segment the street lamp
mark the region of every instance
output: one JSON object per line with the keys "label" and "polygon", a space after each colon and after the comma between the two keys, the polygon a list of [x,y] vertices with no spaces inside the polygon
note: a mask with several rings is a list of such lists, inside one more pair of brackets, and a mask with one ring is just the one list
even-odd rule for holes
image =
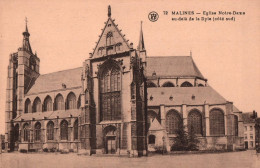
{"label": "street lamp", "polygon": [[162,156],[164,153],[164,147],[165,137],[164,136],[162,137],[163,143]]}

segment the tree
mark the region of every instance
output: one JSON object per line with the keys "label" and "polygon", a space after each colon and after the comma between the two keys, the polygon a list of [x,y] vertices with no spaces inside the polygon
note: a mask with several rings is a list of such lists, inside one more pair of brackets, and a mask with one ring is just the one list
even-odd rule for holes
{"label": "tree", "polygon": [[183,151],[187,150],[188,146],[188,137],[187,133],[184,128],[183,124],[182,123],[176,131],[176,138],[174,139],[174,143],[171,148],[171,151]]}
{"label": "tree", "polygon": [[198,146],[199,140],[198,140],[196,135],[195,132],[194,128],[191,124],[190,130],[188,134],[188,149],[192,151],[197,150],[198,150]]}

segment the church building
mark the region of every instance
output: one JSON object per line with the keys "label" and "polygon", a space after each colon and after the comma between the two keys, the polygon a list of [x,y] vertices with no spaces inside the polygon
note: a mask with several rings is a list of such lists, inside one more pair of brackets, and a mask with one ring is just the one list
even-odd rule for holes
{"label": "church building", "polygon": [[32,52],[31,45],[29,40],[30,34],[27,27],[23,33],[23,45],[15,52],[10,54],[7,79],[6,102],[6,120],[5,141],[6,149],[10,151],[20,150],[33,151],[68,151],[89,154],[113,154],[135,156],[141,156],[146,155],[148,151],[153,151],[162,146],[169,152],[176,136],[176,132],[182,124],[186,131],[193,129],[199,141],[199,150],[216,149],[224,149],[235,150],[244,146],[242,114],[232,103],[224,98],[209,85],[206,79],[199,70],[191,56],[165,56],[147,57],[142,27],[140,33],[139,44],[136,48],[126,40],[111,16],[111,9],[109,5],[108,10],[108,17],[99,39],[93,51],[86,60],[83,60],[83,67],[45,74],[40,74],[40,56]]}

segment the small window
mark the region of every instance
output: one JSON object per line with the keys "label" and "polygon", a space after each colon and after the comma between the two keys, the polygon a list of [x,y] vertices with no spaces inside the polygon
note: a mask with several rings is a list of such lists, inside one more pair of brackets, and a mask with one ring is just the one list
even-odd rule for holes
{"label": "small window", "polygon": [[245,133],[244,138],[247,139],[247,134],[246,135]]}
{"label": "small window", "polygon": [[155,135],[149,135],[149,144],[155,144],[155,137],[156,139]]}
{"label": "small window", "polygon": [[244,130],[247,131],[247,126],[246,127],[245,125]]}
{"label": "small window", "polygon": [[203,84],[199,84],[198,87],[204,87],[204,85]]}
{"label": "small window", "polygon": [[250,131],[253,131],[253,126],[250,126]]}
{"label": "small window", "polygon": [[250,134],[250,138],[252,141],[253,137],[253,134]]}

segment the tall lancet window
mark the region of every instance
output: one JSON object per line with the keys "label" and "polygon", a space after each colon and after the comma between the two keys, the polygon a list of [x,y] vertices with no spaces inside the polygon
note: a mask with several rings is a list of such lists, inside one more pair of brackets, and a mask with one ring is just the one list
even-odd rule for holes
{"label": "tall lancet window", "polygon": [[113,32],[112,34],[112,32],[108,32],[106,38],[106,42],[107,46],[112,45]]}
{"label": "tall lancet window", "polygon": [[101,120],[117,120],[121,119],[121,99],[120,95],[121,89],[121,76],[120,69],[117,67],[113,66],[105,69],[104,70],[100,77],[100,96],[101,116]]}

